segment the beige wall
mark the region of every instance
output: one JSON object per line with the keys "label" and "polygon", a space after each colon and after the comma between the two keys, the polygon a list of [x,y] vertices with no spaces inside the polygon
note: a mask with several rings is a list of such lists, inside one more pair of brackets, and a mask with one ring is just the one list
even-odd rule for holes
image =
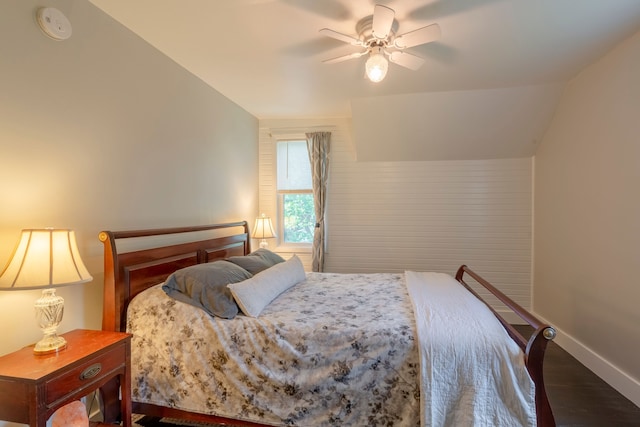
{"label": "beige wall", "polygon": [[[4,266],[23,228],[52,226],[74,228],[77,233],[81,254],[95,280],[87,285],[58,289],[67,302],[61,331],[82,327],[100,328],[102,301],[102,244],[97,240],[98,231],[198,224],[254,218],[257,212],[257,151],[258,123],[256,119],[166,57],[86,1],[3,0],[0,7],[0,269]],[[0,292],[1,355],[38,340],[40,334],[33,317],[33,304],[40,292]],[[39,5],[55,6],[65,13],[73,25],[73,35],[68,41],[59,42],[46,38],[35,24],[34,13]]]}
{"label": "beige wall", "polygon": [[640,290],[638,274],[640,231],[640,77],[640,34],[636,34],[600,60],[588,67],[570,82],[558,106],[556,115],[535,157],[535,229],[534,310],[562,330],[561,344],[583,359],[585,363],[640,405]]}

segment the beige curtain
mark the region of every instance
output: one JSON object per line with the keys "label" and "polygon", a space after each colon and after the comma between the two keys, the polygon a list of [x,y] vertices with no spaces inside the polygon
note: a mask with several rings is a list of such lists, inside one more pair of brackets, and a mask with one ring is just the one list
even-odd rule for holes
{"label": "beige curtain", "polygon": [[326,193],[329,169],[329,159],[331,132],[315,132],[311,133],[306,133],[308,151],[311,165],[312,177],[312,186],[314,198],[314,207],[316,220],[312,250],[312,271],[317,272],[322,272],[324,267],[325,225],[325,215]]}

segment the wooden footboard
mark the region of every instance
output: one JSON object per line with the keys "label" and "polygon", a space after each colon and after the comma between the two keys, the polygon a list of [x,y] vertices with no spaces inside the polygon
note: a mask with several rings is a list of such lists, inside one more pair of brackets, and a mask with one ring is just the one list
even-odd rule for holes
{"label": "wooden footboard", "polygon": [[[543,359],[548,342],[557,336],[555,329],[549,325],[543,323],[530,313],[465,265],[461,265],[454,277],[479,299],[485,303],[498,319],[511,337],[521,348],[525,354],[525,363],[536,388],[535,392],[536,410],[538,426],[555,426],[555,421],[545,389],[543,374]],[[509,323],[478,295],[470,285],[465,282],[463,277],[465,273],[489,291],[534,329],[534,334],[527,340]]]}

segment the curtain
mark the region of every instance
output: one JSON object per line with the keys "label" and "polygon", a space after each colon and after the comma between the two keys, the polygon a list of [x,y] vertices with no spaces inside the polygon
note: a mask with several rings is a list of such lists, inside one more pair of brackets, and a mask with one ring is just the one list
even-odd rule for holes
{"label": "curtain", "polygon": [[324,267],[325,225],[325,216],[326,194],[329,169],[329,159],[331,132],[314,132],[312,133],[306,133],[307,141],[307,146],[311,165],[312,179],[312,187],[314,199],[314,208],[316,220],[312,250],[312,271],[317,272],[322,272]]}

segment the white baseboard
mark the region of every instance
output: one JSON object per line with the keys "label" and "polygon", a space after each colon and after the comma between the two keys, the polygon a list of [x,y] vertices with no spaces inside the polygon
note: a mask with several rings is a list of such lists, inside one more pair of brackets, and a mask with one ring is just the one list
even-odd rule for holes
{"label": "white baseboard", "polygon": [[[599,355],[582,343],[570,335],[554,326],[557,332],[554,342],[574,357],[620,393],[633,402],[635,405],[640,406],[640,383]],[[540,320],[546,323],[553,324],[540,316],[535,314]]]}

